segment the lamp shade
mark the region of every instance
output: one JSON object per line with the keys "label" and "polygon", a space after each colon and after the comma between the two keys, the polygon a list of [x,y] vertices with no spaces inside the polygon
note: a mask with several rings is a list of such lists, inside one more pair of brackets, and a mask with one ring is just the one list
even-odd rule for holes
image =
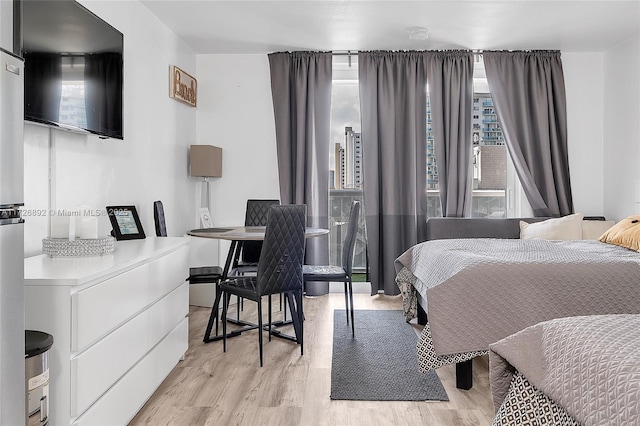
{"label": "lamp shade", "polygon": [[190,176],[205,177],[222,177],[222,148],[210,145],[190,145],[190,163],[189,172]]}

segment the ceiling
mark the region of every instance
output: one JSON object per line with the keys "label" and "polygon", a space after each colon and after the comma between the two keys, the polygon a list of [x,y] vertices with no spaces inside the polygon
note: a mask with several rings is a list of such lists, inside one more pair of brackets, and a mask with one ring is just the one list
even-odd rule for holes
{"label": "ceiling", "polygon": [[[193,49],[196,54],[225,53],[267,53],[276,51],[319,50],[345,51],[350,50],[495,49],[556,49],[573,52],[599,52],[604,51],[640,33],[640,0],[622,1],[524,1],[520,0],[502,1],[473,0],[469,1],[322,1],[292,0],[288,1],[142,0],[143,4]],[[410,40],[409,35],[414,27],[426,27],[430,36],[425,40]]]}

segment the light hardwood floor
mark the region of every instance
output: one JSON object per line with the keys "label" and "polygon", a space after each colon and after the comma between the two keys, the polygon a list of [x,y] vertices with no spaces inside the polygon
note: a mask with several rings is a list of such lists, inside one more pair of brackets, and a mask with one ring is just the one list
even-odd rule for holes
{"label": "light hardwood floor", "polygon": [[[189,330],[189,347],[184,360],[180,362],[132,421],[131,425],[388,425],[490,425],[493,416],[488,377],[488,361],[486,357],[474,360],[474,386],[469,392],[455,389],[455,366],[448,366],[437,370],[451,401],[443,402],[330,401],[330,382],[333,309],[344,309],[344,295],[333,294],[304,300],[305,322],[305,336],[304,355],[300,357],[300,347],[294,343],[275,338],[270,343],[264,332],[264,367],[259,367],[257,331],[251,331],[227,341],[227,352],[223,353],[221,341],[204,344],[202,340],[210,309],[190,307]],[[356,309],[401,309],[401,298],[381,295],[354,294]],[[242,317],[255,322],[256,303],[246,301]],[[421,326],[414,325],[417,333]]]}

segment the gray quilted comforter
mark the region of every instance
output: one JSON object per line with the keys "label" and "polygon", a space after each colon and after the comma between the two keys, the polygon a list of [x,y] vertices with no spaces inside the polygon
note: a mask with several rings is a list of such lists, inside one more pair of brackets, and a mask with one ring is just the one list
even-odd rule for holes
{"label": "gray quilted comforter", "polygon": [[[542,405],[556,404],[581,425],[640,425],[640,315],[599,315],[562,318],[537,324],[490,345],[490,375],[492,395],[498,417],[508,418],[509,414],[503,412],[510,410],[520,416],[524,412],[537,413]],[[520,374],[534,387],[533,392],[523,392],[524,388],[517,379]],[[537,391],[549,398],[545,401],[533,395]],[[553,412],[545,406],[540,413]],[[560,424],[573,424],[570,419]],[[520,399],[513,397],[519,393]]]}
{"label": "gray quilted comforter", "polygon": [[640,254],[620,247],[593,241],[565,241],[498,239],[452,239],[427,241],[412,247],[396,259],[397,282],[403,293],[407,321],[413,315],[411,299],[418,290],[427,301],[428,325],[423,332],[418,349],[422,370],[438,367],[437,363],[425,368],[420,355],[420,345],[431,345],[431,352],[440,357],[455,356],[450,362],[460,361],[459,353],[477,354],[487,350],[490,344],[541,321],[570,316],[621,313],[640,313]]}

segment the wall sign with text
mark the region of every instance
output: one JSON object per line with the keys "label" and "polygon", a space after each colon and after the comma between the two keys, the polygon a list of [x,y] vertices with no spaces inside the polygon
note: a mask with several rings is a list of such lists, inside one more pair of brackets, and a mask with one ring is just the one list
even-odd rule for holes
{"label": "wall sign with text", "polygon": [[192,76],[187,73],[176,66],[172,65],[170,68],[170,97],[193,107],[196,107],[197,95],[197,80]]}

